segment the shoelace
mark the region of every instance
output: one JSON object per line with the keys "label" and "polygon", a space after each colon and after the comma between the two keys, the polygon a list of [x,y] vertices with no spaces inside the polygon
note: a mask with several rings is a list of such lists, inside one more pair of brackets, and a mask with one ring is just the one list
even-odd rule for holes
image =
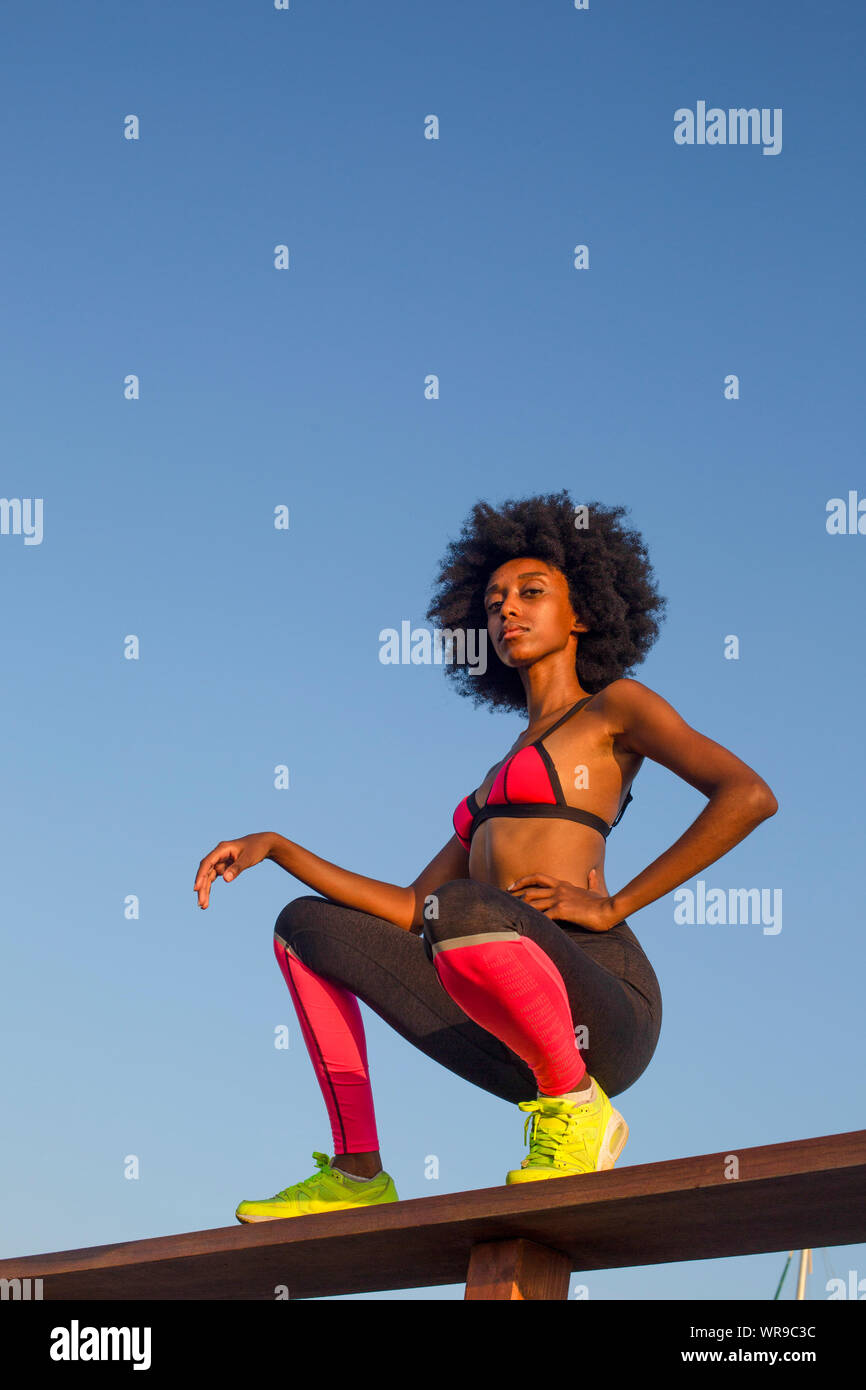
{"label": "shoelace", "polygon": [[317,1183],[318,1179],[322,1176],[323,1170],[330,1167],[330,1156],[315,1151],[312,1156],[316,1162],[318,1171],[310,1178],[302,1182],[290,1186],[278,1193],[276,1197],[285,1198],[302,1190],[309,1195],[314,1195],[313,1185]]}
{"label": "shoelace", "polygon": [[[548,1099],[521,1103],[521,1108],[529,1112],[524,1126],[524,1142],[526,1142],[528,1129],[532,1124],[532,1134],[529,1140],[529,1153],[522,1166],[528,1166],[537,1164],[553,1166],[557,1149],[564,1145],[571,1149],[580,1148],[584,1161],[592,1162],[587,1145],[588,1139],[596,1140],[598,1134],[597,1127],[587,1126],[580,1112],[566,1101],[553,1107]],[[541,1120],[551,1120],[558,1122],[549,1127],[542,1127]]]}

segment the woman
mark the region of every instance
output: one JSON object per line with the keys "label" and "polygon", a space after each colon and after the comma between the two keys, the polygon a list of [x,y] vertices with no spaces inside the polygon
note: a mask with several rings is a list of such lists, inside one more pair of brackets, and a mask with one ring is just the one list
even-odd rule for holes
{"label": "woman", "polygon": [[[565,492],[492,506],[477,502],[458,541],[450,543],[428,619],[458,636],[478,627],[496,658],[472,668],[450,651],[445,673],[476,702],[524,713],[528,727],[454,812],[454,834],[408,888],[345,871],[271,831],[220,844],[200,863],[194,887],[203,909],[217,875],[227,882],[267,857],[322,895],[294,898],[275,921],[274,946],[329,1113],[334,1157],[314,1152],[318,1172],[267,1200],[240,1202],[235,1215],[244,1222],[399,1200],[392,1177],[382,1168],[358,997],[416,1047],[458,1075],[528,1112],[529,1154],[505,1177],[508,1184],[613,1168],[629,1129],[609,1100],[636,1082],[653,1057],[660,1031],[663,1004],[655,972],[625,919],[715,862],[778,809],[765,781],[731,752],[692,729],[662,697],[622,673],[643,658],[659,633],[657,617],[668,601],[657,594],[642,538],[619,524],[624,507],[575,506]],[[665,766],[708,797],[708,804],[680,838],[624,888],[610,896],[604,878],[604,841],[631,799],[630,787],[645,756]]]}

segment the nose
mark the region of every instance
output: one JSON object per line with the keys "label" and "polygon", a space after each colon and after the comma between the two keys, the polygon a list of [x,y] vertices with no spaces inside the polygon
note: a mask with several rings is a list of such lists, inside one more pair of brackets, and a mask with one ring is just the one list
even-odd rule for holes
{"label": "nose", "polygon": [[512,621],[520,625],[521,621],[518,606],[514,599],[507,599],[503,601],[500,610],[500,619],[502,620],[503,626],[507,626],[508,621]]}

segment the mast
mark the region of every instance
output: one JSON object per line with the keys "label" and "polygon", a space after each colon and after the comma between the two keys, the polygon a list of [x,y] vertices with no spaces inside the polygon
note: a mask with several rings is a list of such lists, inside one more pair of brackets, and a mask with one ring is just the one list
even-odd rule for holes
{"label": "mast", "polygon": [[796,1299],[801,1300],[805,1299],[805,1288],[808,1263],[808,1273],[812,1274],[812,1264],[811,1249],[805,1249],[800,1251],[800,1261]]}

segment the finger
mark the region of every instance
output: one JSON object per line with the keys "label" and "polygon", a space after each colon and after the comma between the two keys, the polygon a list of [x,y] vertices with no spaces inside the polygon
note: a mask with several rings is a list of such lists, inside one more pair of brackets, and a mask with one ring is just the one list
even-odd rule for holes
{"label": "finger", "polygon": [[203,876],[201,887],[208,891],[220,872],[219,864],[210,868]]}
{"label": "finger", "polygon": [[207,907],[209,900],[211,886],[215,878],[215,873],[211,870],[204,875],[199,885],[197,890],[200,906]]}
{"label": "finger", "polygon": [[[208,905],[210,889],[216,878],[222,871],[221,864],[219,863],[210,868],[202,877],[197,889],[200,904],[205,907]],[[202,903],[202,895],[204,895],[204,900]]]}
{"label": "finger", "polygon": [[523,901],[541,910],[544,910],[553,905],[553,899],[549,890],[528,890],[523,896]]}
{"label": "finger", "polygon": [[221,842],[213,850],[200,861],[198,872],[200,875],[224,850],[225,846],[225,842]]}
{"label": "finger", "polygon": [[194,882],[194,888],[197,889],[200,883],[204,878],[215,859],[216,851],[214,851],[200,862]]}
{"label": "finger", "polygon": [[220,842],[200,863],[196,878],[196,884],[204,872],[221,860],[226,861],[230,858],[231,850],[228,842]]}
{"label": "finger", "polygon": [[209,894],[210,884],[215,881],[216,876],[222,876],[225,882],[230,882],[242,872],[245,865],[241,863],[243,855],[232,851],[225,856],[210,868],[207,878],[207,890]]}
{"label": "finger", "polygon": [[541,901],[530,904],[534,909],[551,918],[555,917],[555,909],[553,904]]}
{"label": "finger", "polygon": [[230,850],[215,852],[203,862],[193,887],[197,890],[201,883],[208,882],[212,883],[217,875],[222,874],[224,868],[231,863],[235,853]]}
{"label": "finger", "polygon": [[209,903],[211,887],[218,875],[211,873],[205,882],[200,891],[204,896],[204,904],[205,908]]}

